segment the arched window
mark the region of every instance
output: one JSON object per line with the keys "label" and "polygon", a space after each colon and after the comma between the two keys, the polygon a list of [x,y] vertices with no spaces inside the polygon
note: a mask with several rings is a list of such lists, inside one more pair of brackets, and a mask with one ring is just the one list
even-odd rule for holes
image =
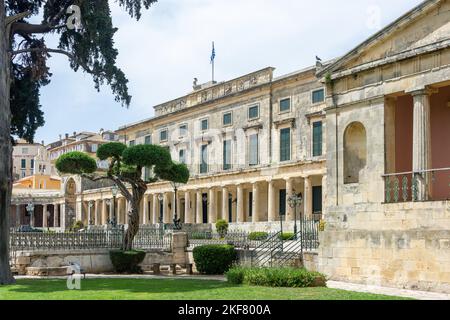
{"label": "arched window", "polygon": [[359,183],[360,179],[359,180],[360,171],[365,168],[367,160],[367,145],[366,132],[365,128],[362,123],[358,122],[354,122],[348,125],[344,133],[344,184]]}

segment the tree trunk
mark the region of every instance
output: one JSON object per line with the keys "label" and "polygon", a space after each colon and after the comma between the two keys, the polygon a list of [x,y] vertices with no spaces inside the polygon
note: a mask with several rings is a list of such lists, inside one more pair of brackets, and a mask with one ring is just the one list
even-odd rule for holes
{"label": "tree trunk", "polygon": [[142,199],[145,192],[145,189],[144,192],[139,192],[139,194],[133,194],[133,201],[131,201],[132,210],[128,220],[128,228],[126,233],[124,237],[124,251],[128,251],[132,250],[133,246],[133,241],[135,237],[139,230],[140,205]]}
{"label": "tree trunk", "polygon": [[10,67],[9,54],[7,53],[8,43],[8,35],[6,34],[4,1],[0,0],[0,285],[15,283],[10,269],[9,254],[9,227],[12,180],[12,149],[10,131],[11,117],[9,96],[10,94],[10,85],[9,73]]}

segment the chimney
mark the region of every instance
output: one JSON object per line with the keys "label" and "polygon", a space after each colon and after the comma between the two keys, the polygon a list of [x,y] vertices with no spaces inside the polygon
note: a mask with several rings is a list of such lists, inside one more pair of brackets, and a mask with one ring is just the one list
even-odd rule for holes
{"label": "chimney", "polygon": [[65,135],[66,140],[67,138],[68,140],[69,135],[67,132]]}
{"label": "chimney", "polygon": [[59,139],[61,142],[62,138],[62,135],[60,133],[59,135]]}
{"label": "chimney", "polygon": [[77,134],[75,130],[73,133],[73,136],[77,136],[75,135]]}

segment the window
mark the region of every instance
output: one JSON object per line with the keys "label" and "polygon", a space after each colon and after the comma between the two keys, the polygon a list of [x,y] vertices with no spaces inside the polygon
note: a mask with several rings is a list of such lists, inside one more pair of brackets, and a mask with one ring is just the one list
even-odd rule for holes
{"label": "window", "polygon": [[144,143],[147,145],[152,144],[152,142],[151,135],[149,135],[144,138],[145,139]]}
{"label": "window", "polygon": [[144,181],[149,181],[150,179],[150,168],[146,167],[144,167]]}
{"label": "window", "polygon": [[280,130],[280,161],[289,161],[291,157],[291,145],[290,128],[285,128]]}
{"label": "window", "polygon": [[96,151],[97,153],[98,145],[96,144],[92,144],[91,147],[91,152],[95,153]]}
{"label": "window", "polygon": [[129,145],[130,147],[135,146],[135,140],[131,140],[129,143]]}
{"label": "window", "polygon": [[223,114],[223,124],[224,126],[231,125],[232,123],[232,113],[230,112]]}
{"label": "window", "polygon": [[179,149],[179,162],[185,164],[186,164],[186,151],[185,149],[181,149],[180,151]]}
{"label": "window", "polygon": [[312,102],[313,104],[323,102],[325,97],[324,96],[324,89],[320,89],[312,92]]}
{"label": "window", "polygon": [[259,164],[259,143],[258,134],[254,134],[249,136],[249,164],[250,166],[254,166]]}
{"label": "window", "polygon": [[279,107],[280,113],[290,111],[291,105],[291,99],[289,98],[281,100],[280,99],[280,103]]}
{"label": "window", "polygon": [[168,132],[167,130],[163,130],[161,131],[160,132],[160,142],[163,142],[168,140]]}
{"label": "window", "polygon": [[223,143],[223,170],[227,170],[231,169],[231,140],[224,140]]}
{"label": "window", "polygon": [[312,211],[313,209],[313,213],[321,213],[322,211],[322,186],[313,186],[312,190],[313,206]]}
{"label": "window", "polygon": [[256,106],[249,107],[248,112],[248,119],[254,119],[259,118],[259,107],[258,105],[254,105]]}
{"label": "window", "polygon": [[208,161],[207,149],[208,145],[207,146],[206,144],[201,146],[201,154],[200,173],[207,173],[208,171],[208,165],[207,161]]}
{"label": "window", "polygon": [[184,124],[180,126],[179,127],[179,136],[182,137],[187,135],[187,126],[188,125]]}
{"label": "window", "polygon": [[318,122],[314,122],[313,125],[313,157],[320,156],[322,155],[322,122],[320,121]]}
{"label": "window", "polygon": [[30,168],[33,169],[34,169],[34,159],[31,159],[30,162]]}
{"label": "window", "polygon": [[22,169],[26,169],[26,159],[21,159],[21,167]]}
{"label": "window", "polygon": [[204,131],[208,130],[208,119],[205,119],[201,120],[201,130]]}

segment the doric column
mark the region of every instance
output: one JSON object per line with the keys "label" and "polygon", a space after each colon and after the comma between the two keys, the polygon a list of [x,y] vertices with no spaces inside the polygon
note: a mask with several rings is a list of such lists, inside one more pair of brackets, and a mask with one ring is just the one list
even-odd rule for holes
{"label": "doric column", "polygon": [[254,182],[252,186],[252,222],[255,223],[260,221],[260,206],[259,199],[260,187],[258,182]]}
{"label": "doric column", "polygon": [[[177,209],[177,218],[182,220],[179,220],[183,223],[184,222],[183,219],[181,219],[184,214],[184,211],[182,215],[181,201],[180,190],[179,192],[178,190],[176,199]],[[174,212],[175,214],[175,209]]]}
{"label": "doric column", "polygon": [[60,227],[64,230],[66,230],[66,207],[65,203],[62,203],[60,208],[61,216]]}
{"label": "doric column", "polygon": [[148,203],[148,195],[144,195],[143,198],[143,208],[142,219],[142,223],[143,225],[147,225],[148,223],[149,206]]}
{"label": "doric column", "polygon": [[43,205],[43,209],[42,214],[43,215],[42,222],[43,220],[42,225],[43,228],[47,228],[48,226],[48,217],[47,213],[48,207],[45,203],[45,205]]}
{"label": "doric column", "polygon": [[312,185],[311,178],[308,176],[304,178],[304,218],[307,219],[312,218]]}
{"label": "doric column", "polygon": [[216,223],[217,219],[217,211],[216,195],[216,191],[214,188],[210,188],[209,193],[209,206],[208,211],[209,217],[208,222],[211,223]]}
{"label": "doric column", "polygon": [[325,173],[322,178],[322,218],[324,218],[326,213],[327,203],[327,176]]}
{"label": "doric column", "polygon": [[98,226],[99,225],[101,225],[101,215],[100,200],[95,200],[94,217],[94,224]]}
{"label": "doric column", "polygon": [[229,193],[227,187],[223,187],[222,190],[222,206],[221,219],[223,219],[227,221],[229,221]]}
{"label": "doric column", "polygon": [[237,186],[237,222],[245,222],[244,211],[244,193],[243,184],[242,186],[241,184]]}
{"label": "doric column", "polygon": [[201,190],[197,190],[196,195],[196,223],[198,224],[202,224],[203,222],[203,210],[202,203],[203,205],[202,196],[202,192]]}
{"label": "doric column", "polygon": [[277,217],[275,207],[275,185],[274,187],[275,182],[276,181],[272,180],[268,182],[268,218],[269,222],[272,222],[277,221]]}
{"label": "doric column", "polygon": [[92,223],[92,208],[94,204],[93,201],[89,201],[88,204],[88,225],[91,225]]}
{"label": "doric column", "polygon": [[166,223],[171,223],[170,212],[169,206],[170,198],[170,194],[166,192],[163,196],[163,209],[164,207],[163,216],[163,222]]}
{"label": "doric column", "polygon": [[117,224],[123,224],[122,213],[122,200],[123,198],[118,197],[117,199],[116,214],[116,218]]}
{"label": "doric column", "polygon": [[108,213],[108,217],[109,221],[112,221],[114,210],[114,203],[113,198],[109,199],[108,198],[109,208]]}
{"label": "doric column", "polygon": [[293,179],[291,178],[287,178],[286,180],[285,178],[286,184],[286,221],[294,221],[294,208],[291,208],[288,201],[290,195],[291,196],[293,192]]}
{"label": "doric column", "polygon": [[415,175],[418,179],[417,190],[417,200],[421,201],[428,200],[431,192],[431,181],[429,173],[423,173],[423,170],[431,169],[431,137],[430,114],[430,96],[433,92],[430,90],[425,89],[411,92],[413,99],[413,171],[419,173]]}
{"label": "doric column", "polygon": [[101,225],[105,225],[107,223],[108,215],[107,206],[107,202],[104,198],[101,203],[101,215],[102,213]]}
{"label": "doric column", "polygon": [[83,212],[83,202],[81,197],[78,197],[76,201],[76,205],[75,212],[76,221],[84,221]]}
{"label": "doric column", "polygon": [[191,208],[191,195],[190,191],[186,191],[185,194],[185,220],[184,222],[189,224],[194,223],[194,221]]}
{"label": "doric column", "polygon": [[130,203],[126,198],[125,200],[125,224],[128,224],[129,218],[129,212],[131,209]]}
{"label": "doric column", "polygon": [[152,223],[155,224],[159,223],[159,208],[158,204],[159,204],[158,194],[154,193],[156,194],[153,194],[152,211]]}
{"label": "doric column", "polygon": [[16,205],[15,222],[15,226],[18,227],[21,225],[21,220],[20,222],[21,218],[21,207],[20,205]]}
{"label": "doric column", "polygon": [[59,204],[54,204],[54,225],[52,226],[56,227],[60,227],[59,218]]}

